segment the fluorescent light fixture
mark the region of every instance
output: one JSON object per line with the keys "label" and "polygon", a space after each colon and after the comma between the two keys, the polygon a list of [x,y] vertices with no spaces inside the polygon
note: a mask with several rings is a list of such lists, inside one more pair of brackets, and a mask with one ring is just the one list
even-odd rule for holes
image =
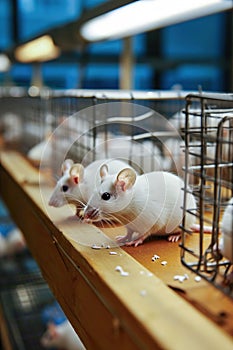
{"label": "fluorescent light fixture", "polygon": [[34,40],[33,40],[21,45],[15,49],[14,55],[17,60],[24,63],[35,62],[39,62],[48,61],[57,58],[60,54],[60,50],[54,43],[50,35],[44,35]]}
{"label": "fluorescent light fixture", "polygon": [[90,42],[111,39],[117,39],[137,34],[158,28],[211,14],[232,8],[233,0],[139,0],[123,6],[94,18],[91,19],[83,24],[80,29],[81,35]]}
{"label": "fluorescent light fixture", "polygon": [[5,72],[9,70],[11,66],[11,64],[10,60],[6,54],[0,54],[0,72]]}

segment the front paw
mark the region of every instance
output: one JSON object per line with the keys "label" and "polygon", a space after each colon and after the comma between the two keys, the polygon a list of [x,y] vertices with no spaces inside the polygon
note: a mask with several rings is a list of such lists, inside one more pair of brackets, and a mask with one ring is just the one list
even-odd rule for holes
{"label": "front paw", "polygon": [[137,232],[129,232],[124,236],[117,236],[116,238],[116,242],[119,244],[123,244],[127,246],[132,246],[136,247],[144,242],[145,237],[139,233]]}
{"label": "front paw", "polygon": [[116,243],[119,244],[125,244],[127,240],[127,235],[123,235],[125,236],[117,236],[116,239]]}
{"label": "front paw", "polygon": [[167,240],[170,242],[175,243],[179,241],[181,237],[181,233],[176,233],[178,234],[172,234],[167,237]]}
{"label": "front paw", "polygon": [[144,240],[143,236],[142,238],[139,238],[135,240],[129,241],[131,242],[126,242],[125,245],[128,246],[132,246],[137,247],[139,245],[143,244]]}

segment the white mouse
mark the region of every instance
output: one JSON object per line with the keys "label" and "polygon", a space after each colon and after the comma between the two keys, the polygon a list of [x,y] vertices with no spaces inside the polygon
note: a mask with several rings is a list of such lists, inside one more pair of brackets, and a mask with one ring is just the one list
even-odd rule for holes
{"label": "white mouse", "polygon": [[[84,221],[88,223],[96,222],[101,220],[110,221],[117,221],[127,227],[127,235],[117,237],[117,242],[123,244],[136,246],[142,243],[146,238],[152,234],[163,235],[169,236],[169,241],[177,241],[180,236],[181,230],[179,226],[182,223],[183,213],[182,207],[184,194],[181,188],[185,186],[183,182],[178,176],[168,172],[156,171],[138,176],[133,169],[126,168],[114,175],[109,175],[107,165],[103,165],[100,170],[101,183],[98,189],[93,193],[84,210]],[[188,203],[187,207],[195,213],[196,208],[196,204],[194,196],[190,193],[187,199]],[[185,223],[186,228],[191,228],[195,221],[195,216],[187,212]]]}
{"label": "white mouse", "polygon": [[26,243],[23,235],[21,231],[16,227],[15,227],[6,234],[8,235],[4,237],[0,231],[0,257],[7,256],[11,256],[20,252],[24,251],[26,248]]}
{"label": "white mouse", "polygon": [[67,350],[84,350],[85,348],[83,344],[78,336],[74,330],[72,326],[68,320],[65,320],[64,322],[58,325],[57,325],[53,323],[48,323],[46,332],[42,335],[41,340],[41,345],[46,348],[55,348]]}
{"label": "white mouse", "polygon": [[233,196],[229,201],[227,206],[223,214],[222,220],[221,223],[221,231],[222,235],[220,239],[220,249],[223,255],[228,259],[233,262]]}
{"label": "white mouse", "polygon": [[99,160],[93,162],[86,167],[79,163],[75,163],[70,159],[66,159],[63,163],[61,168],[62,174],[61,178],[58,181],[53,191],[49,200],[49,206],[60,207],[68,203],[71,204],[75,204],[77,209],[77,215],[82,210],[92,193],[96,186],[100,184],[101,179],[99,175],[99,169],[104,163],[108,163],[109,171],[110,173],[114,173],[124,168],[127,164],[127,163],[117,159]]}

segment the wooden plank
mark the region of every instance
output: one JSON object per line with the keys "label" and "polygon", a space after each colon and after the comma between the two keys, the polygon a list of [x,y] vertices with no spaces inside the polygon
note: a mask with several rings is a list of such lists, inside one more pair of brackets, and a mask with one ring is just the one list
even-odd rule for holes
{"label": "wooden plank", "polygon": [[[49,208],[46,204],[46,198],[51,190],[45,183],[40,187],[25,180],[19,184],[19,178],[30,179],[30,166],[26,163],[25,168],[20,170],[24,173],[19,176],[13,170],[11,153],[2,153],[2,163],[0,171],[1,189],[2,194],[16,222],[24,231],[29,247],[39,264],[45,277],[68,317],[88,348],[95,349],[121,348],[126,349],[196,349],[219,348],[219,343],[225,349],[232,349],[233,339],[220,327],[204,316],[177,294],[167,287],[165,283],[121,248],[113,248],[117,255],[109,255],[109,249],[103,248],[96,251],[87,245],[80,244],[79,238],[87,235],[99,237],[105,241],[106,237],[99,228],[89,225],[77,223],[70,215],[70,208]],[[120,264],[130,275],[122,277],[114,268]]]}

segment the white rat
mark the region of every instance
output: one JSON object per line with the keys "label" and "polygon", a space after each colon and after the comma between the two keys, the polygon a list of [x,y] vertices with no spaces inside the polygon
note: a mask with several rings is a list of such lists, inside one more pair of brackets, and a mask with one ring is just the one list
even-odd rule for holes
{"label": "white rat", "polygon": [[117,159],[99,160],[93,162],[84,169],[83,164],[75,163],[70,159],[66,159],[63,163],[61,168],[62,174],[61,178],[58,181],[53,191],[49,200],[49,206],[60,207],[68,203],[76,205],[78,216],[81,211],[91,195],[97,185],[98,186],[100,183],[101,179],[99,175],[99,169],[104,163],[108,163],[109,171],[110,173],[114,173],[124,168],[127,164],[127,163]]}
{"label": "white rat", "polygon": [[[180,236],[181,230],[179,226],[182,222],[183,214],[182,210],[184,193],[181,189],[184,185],[183,181],[177,176],[171,173],[159,171],[149,173],[138,176],[133,169],[126,168],[114,175],[109,175],[107,165],[103,165],[100,170],[100,175],[102,180],[98,189],[93,193],[84,210],[84,221],[88,223],[96,222],[101,220],[110,221],[117,221],[127,227],[127,235],[117,237],[117,242],[124,244],[137,246],[142,243],[146,238],[152,234],[163,235],[169,236],[169,241],[177,241]],[[194,212],[196,211],[196,203],[193,195],[190,193],[187,198],[187,207]],[[187,212],[185,220],[185,228],[191,228],[195,221],[195,216]]]}
{"label": "white rat", "polygon": [[41,339],[41,343],[43,347],[48,348],[55,348],[67,350],[84,350],[85,348],[83,344],[68,320],[66,320],[61,324],[57,325],[53,323],[48,323],[46,332],[42,335]]}
{"label": "white rat", "polygon": [[223,255],[232,262],[233,262],[233,196],[229,201],[227,206],[223,214],[222,220],[221,223],[221,231],[222,235],[220,239],[220,249]]}

